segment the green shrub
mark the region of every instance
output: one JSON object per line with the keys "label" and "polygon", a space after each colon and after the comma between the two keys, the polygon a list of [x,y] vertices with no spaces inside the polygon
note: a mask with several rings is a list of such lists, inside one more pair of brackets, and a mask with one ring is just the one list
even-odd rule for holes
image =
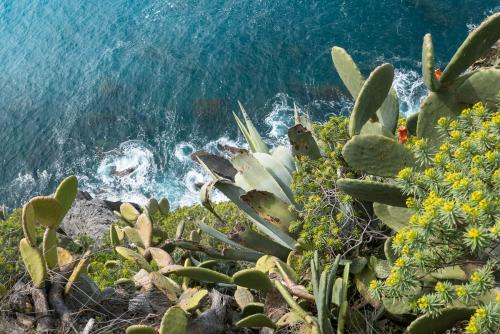
{"label": "green shrub", "polygon": [[21,262],[18,249],[20,239],[23,239],[23,233],[20,221],[22,209],[18,209],[13,211],[5,221],[0,221],[0,283],[4,284],[6,287],[10,287],[17,281],[17,277],[21,272]]}
{"label": "green shrub", "polygon": [[[156,221],[159,227],[166,232],[169,238],[175,237],[177,227],[180,221],[185,221],[185,231],[184,236],[186,239],[190,231],[197,229],[196,222],[204,221],[204,223],[214,228],[227,235],[239,228],[245,225],[249,224],[245,215],[234,203],[228,201],[213,204],[215,210],[227,224],[223,224],[219,221],[203,207],[200,205],[196,205],[185,207],[181,207],[171,212],[167,217],[161,216],[156,216]],[[207,243],[213,246],[218,244],[218,242],[202,233],[202,242]]]}
{"label": "green shrub", "polygon": [[[89,276],[101,289],[114,286],[114,282],[121,278],[130,278],[137,273],[140,269],[138,266],[130,261],[126,261],[121,257],[113,252],[110,248],[103,248],[93,252],[91,261],[89,265]],[[107,261],[119,261],[119,265],[115,267],[107,266],[105,265]]]}
{"label": "green shrub", "polygon": [[370,232],[373,227],[366,228],[368,221],[366,211],[349,196],[337,191],[335,182],[341,177],[359,177],[347,166],[342,156],[342,147],[349,140],[348,127],[348,119],[341,116],[333,116],[325,123],[321,125],[315,124],[313,128],[317,140],[321,143],[322,157],[314,160],[304,157],[299,158],[297,171],[294,173],[291,186],[297,203],[304,208],[299,212],[300,218],[290,228],[292,232],[299,232],[299,241],[303,251],[303,256],[297,265],[299,271],[309,265],[314,250],[318,250],[322,264],[332,263],[336,255],[349,253],[357,255],[364,252],[365,242],[371,238]]}
{"label": "green shrub", "polygon": [[[457,302],[478,308],[467,329],[469,333],[485,333],[494,332],[500,322],[500,304],[499,295],[495,298],[493,288],[495,284],[494,272],[498,272],[498,247],[500,239],[500,202],[498,196],[500,192],[500,112],[489,112],[480,102],[472,108],[464,110],[456,120],[440,118],[437,125],[444,141],[436,154],[422,138],[409,144],[423,167],[419,170],[405,168],[398,175],[397,182],[410,197],[407,206],[417,210],[410,220],[410,226],[397,233],[391,245],[400,257],[396,260],[389,276],[385,281],[372,282],[371,289],[374,295],[409,299],[418,312],[435,315],[445,307]],[[421,278],[443,268],[459,265],[468,274],[465,282],[459,284],[451,280],[438,281],[432,289],[421,283]]]}

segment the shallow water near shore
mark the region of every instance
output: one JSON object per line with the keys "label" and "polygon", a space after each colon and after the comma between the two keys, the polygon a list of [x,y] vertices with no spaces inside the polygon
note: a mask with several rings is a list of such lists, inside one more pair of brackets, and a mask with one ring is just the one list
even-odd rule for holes
{"label": "shallow water near shore", "polygon": [[[4,0],[0,2],[0,72],[2,76],[0,87],[0,203],[14,208],[33,195],[50,193],[63,176],[74,174],[79,177],[82,189],[102,198],[128,200],[141,203],[151,196],[166,196],[175,207],[196,202],[198,197],[194,184],[207,179],[188,156],[194,151],[203,149],[216,152],[218,144],[241,145],[243,141],[235,126],[231,112],[237,110],[237,99],[241,100],[270,144],[286,143],[286,130],[292,121],[294,101],[317,121],[327,120],[328,115],[348,113],[351,102],[333,68],[329,52],[332,46],[339,45],[348,50],[365,74],[381,62],[391,62],[396,68],[395,86],[400,98],[402,114],[414,112],[425,93],[419,71],[422,36],[429,31],[433,34],[438,66],[444,65],[471,29],[491,13],[500,9],[495,0],[434,1],[426,0],[285,1],[187,0],[164,1],[98,0],[79,1]],[[133,171],[119,178],[112,172]]]}

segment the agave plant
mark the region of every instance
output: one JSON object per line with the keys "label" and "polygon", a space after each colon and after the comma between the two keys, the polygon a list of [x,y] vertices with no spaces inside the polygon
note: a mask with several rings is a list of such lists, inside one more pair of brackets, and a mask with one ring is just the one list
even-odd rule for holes
{"label": "agave plant", "polygon": [[[216,166],[205,160],[198,158],[199,163],[209,172],[213,179],[202,187],[200,194],[202,204],[220,220],[223,220],[215,211],[211,203],[210,194],[215,189],[220,191],[243,211],[258,232],[254,231],[250,226],[243,231],[236,234],[231,238],[202,223],[198,223],[201,230],[225,244],[233,248],[253,252],[257,258],[265,254],[271,254],[285,260],[290,250],[294,249],[296,241],[288,229],[291,222],[297,219],[295,211],[296,206],[290,186],[292,174],[295,169],[294,157],[286,147],[279,146],[271,151],[256,129],[246,111],[240,103],[240,107],[245,123],[235,114],[236,121],[248,144],[249,150],[240,150],[239,154],[227,161],[234,170],[233,178],[222,177]],[[304,133],[311,133],[301,124],[296,125],[306,129]],[[296,140],[303,140],[303,136],[299,134]],[[297,120],[306,123],[305,119],[301,119],[297,116]],[[300,144],[296,143],[297,148]]]}

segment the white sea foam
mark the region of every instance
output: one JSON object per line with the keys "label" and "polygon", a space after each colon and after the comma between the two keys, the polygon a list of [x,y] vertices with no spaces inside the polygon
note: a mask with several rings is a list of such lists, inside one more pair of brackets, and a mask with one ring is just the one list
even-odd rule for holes
{"label": "white sea foam", "polygon": [[[109,199],[114,200],[132,201],[142,204],[148,199],[144,194],[151,191],[154,183],[154,178],[157,173],[157,169],[154,159],[153,150],[141,141],[134,140],[125,142],[120,144],[119,148],[105,153],[97,168],[97,182],[100,186],[90,187],[95,191],[99,189],[95,195]],[[116,175],[122,173],[124,175]]]}
{"label": "white sea foam", "polygon": [[403,115],[408,116],[418,111],[419,106],[426,94],[427,90],[423,82],[423,80],[420,74],[413,70],[403,69],[396,69],[394,78],[393,87],[396,91],[399,98],[400,111]]}
{"label": "white sea foam", "polygon": [[190,143],[186,142],[181,142],[176,145],[175,148],[174,154],[177,159],[182,162],[186,162],[191,160],[190,156],[195,150],[194,146]]}
{"label": "white sea foam", "polygon": [[265,122],[271,129],[267,134],[268,140],[273,144],[288,144],[286,139],[288,128],[293,127],[294,118],[293,99],[288,95],[284,93],[277,93],[271,101],[271,110],[264,120]]}

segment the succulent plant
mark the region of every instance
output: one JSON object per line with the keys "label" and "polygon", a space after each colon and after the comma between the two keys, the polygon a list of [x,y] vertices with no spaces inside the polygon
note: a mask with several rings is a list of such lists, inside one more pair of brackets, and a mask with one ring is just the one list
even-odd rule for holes
{"label": "succulent plant", "polygon": [[[54,270],[58,265],[61,270],[73,260],[71,254],[62,248],[57,247],[57,237],[56,230],[69,210],[76,197],[78,184],[76,177],[70,176],[65,179],[61,182],[53,196],[38,196],[33,198],[23,206],[22,216],[21,221],[24,237],[20,242],[19,248],[21,255],[35,287],[40,287],[44,286],[47,275],[47,270]],[[45,227],[41,249],[37,248],[36,241],[37,241],[36,228],[39,224]]]}
{"label": "succulent plant", "polygon": [[253,268],[248,268],[250,269],[245,269],[237,272],[232,276],[233,282],[239,286],[249,288],[266,292],[272,289],[273,287],[272,283],[268,276],[263,272],[257,269]]}
{"label": "succulent plant", "polygon": [[474,30],[468,36],[456,52],[438,79],[434,72],[434,51],[431,34],[427,34],[424,38],[422,52],[422,72],[425,83],[430,92],[419,108],[416,134],[420,138],[427,138],[436,145],[439,141],[439,135],[435,128],[438,119],[442,117],[457,117],[464,108],[477,102],[494,103],[496,94],[500,89],[500,69],[486,68],[463,74],[468,68],[500,38],[500,12],[489,17]]}
{"label": "succulent plant", "polygon": [[236,327],[240,327],[259,328],[267,327],[272,329],[276,329],[277,327],[275,323],[267,316],[261,313],[257,313],[248,316],[235,323]]}
{"label": "succulent plant", "polygon": [[474,308],[460,307],[451,307],[442,311],[441,314],[436,317],[430,317],[429,315],[425,315],[420,317],[415,320],[408,326],[407,331],[410,334],[435,334],[442,333],[447,330],[451,329],[454,325],[461,321],[468,320],[474,312]]}

